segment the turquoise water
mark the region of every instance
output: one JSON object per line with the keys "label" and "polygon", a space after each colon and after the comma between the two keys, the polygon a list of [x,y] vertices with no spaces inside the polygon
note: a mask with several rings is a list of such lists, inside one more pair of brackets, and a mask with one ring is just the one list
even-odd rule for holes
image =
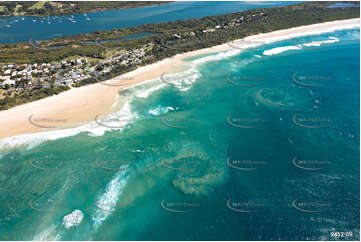
{"label": "turquoise water", "polygon": [[[57,239],[62,240],[333,240],[331,232],[343,232],[342,240],[359,240],[359,145],[360,32],[358,28],[273,43],[242,51],[234,50],[188,59],[183,73],[165,73],[162,78],[120,92],[120,101],[129,101],[129,105],[110,117],[102,117],[83,127],[66,131],[51,131],[47,133],[0,140],[2,150],[0,162],[1,240]],[[66,229],[62,219],[75,210],[80,210],[84,216],[80,224]],[[304,44],[305,48],[292,49],[279,53],[274,48]]]}
{"label": "turquoise water", "polygon": [[192,2],[185,1],[157,6],[142,7],[136,8],[106,11],[84,14],[67,15],[63,16],[37,17],[0,17],[0,44],[6,43],[27,42],[31,39],[34,40],[45,40],[53,38],[83,33],[88,33],[101,30],[108,30],[128,27],[132,27],[144,24],[156,23],[187,19],[196,17],[199,18],[206,16],[216,15],[242,11],[250,9],[275,7],[288,5],[298,3],[294,1],[280,2],[232,2],[228,1],[220,2]]}

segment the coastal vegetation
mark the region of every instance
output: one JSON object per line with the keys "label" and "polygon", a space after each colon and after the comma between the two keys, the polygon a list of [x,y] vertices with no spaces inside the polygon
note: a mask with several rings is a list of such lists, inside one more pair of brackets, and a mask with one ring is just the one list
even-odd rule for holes
{"label": "coastal vegetation", "polygon": [[1,110],[2,110],[15,106],[22,104],[26,102],[30,102],[38,100],[46,97],[58,94],[62,92],[71,89],[67,86],[51,86],[53,87],[45,88],[38,88],[23,90],[19,90],[11,92],[6,92],[0,93],[0,104]]}
{"label": "coastal vegetation", "polygon": [[118,9],[139,7],[144,6],[156,5],[169,3],[170,2],[150,1],[7,1],[5,2],[0,2],[0,16],[39,16],[60,15],[73,14],[93,12],[100,11]]}
{"label": "coastal vegetation", "polygon": [[[37,89],[30,95],[25,95],[21,92],[31,92],[32,90],[17,88],[18,82],[24,85],[24,81],[19,77],[13,78],[9,75],[7,80],[13,80],[13,85],[7,86],[7,93],[6,98],[0,96],[0,109],[7,109],[16,105],[34,100],[35,96],[41,98],[46,94],[52,95],[57,92],[64,91],[58,86],[76,87],[95,82],[108,79],[120,74],[128,72],[138,67],[152,63],[177,54],[221,44],[251,35],[285,29],[298,26],[359,17],[360,13],[359,8],[350,7],[346,8],[328,8],[336,2],[307,2],[286,6],[273,8],[249,10],[235,13],[176,21],[173,22],[141,25],[136,27],[93,32],[88,34],[82,34],[52,39],[48,41],[31,41],[27,43],[7,44],[0,45],[0,61],[3,65],[0,71],[0,76],[5,76],[5,72],[11,73],[19,67],[21,72],[21,63],[31,74],[26,81],[31,83],[36,78],[43,78],[50,86],[47,91]],[[78,68],[79,75],[87,77],[82,79],[77,79],[67,82],[69,74],[73,68]],[[71,59],[75,56],[80,59],[81,66],[77,67],[68,62],[63,61]],[[143,37],[123,40],[126,36],[139,34],[152,33]],[[34,76],[33,72],[35,64],[41,64],[45,68],[37,68],[38,77]],[[45,70],[53,67],[53,72]],[[28,85],[29,88],[37,85]]]}

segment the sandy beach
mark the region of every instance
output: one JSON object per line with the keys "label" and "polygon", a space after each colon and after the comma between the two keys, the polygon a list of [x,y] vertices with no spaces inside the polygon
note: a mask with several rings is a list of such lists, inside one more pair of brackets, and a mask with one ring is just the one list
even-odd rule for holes
{"label": "sandy beach", "polygon": [[106,81],[106,85],[99,83],[89,85],[69,90],[60,94],[22,105],[0,112],[0,138],[3,138],[22,134],[54,130],[49,126],[63,128],[73,127],[86,122],[93,121],[96,116],[118,111],[112,105],[114,104],[118,91],[136,84],[159,77],[162,73],[174,71],[175,67],[180,66],[185,58],[213,52],[225,51],[233,48],[242,49],[276,41],[308,35],[324,33],[342,29],[360,27],[360,19],[355,19],[343,20],[298,27],[250,36],[243,39],[209,48],[199,50],[176,55],[153,64],[141,67],[133,71]]}

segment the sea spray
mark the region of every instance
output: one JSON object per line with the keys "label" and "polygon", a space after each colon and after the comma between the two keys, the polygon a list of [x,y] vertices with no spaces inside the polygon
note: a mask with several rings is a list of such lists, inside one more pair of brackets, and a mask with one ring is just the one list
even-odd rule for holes
{"label": "sea spray", "polygon": [[125,186],[126,186],[128,178],[128,170],[121,170],[115,174],[111,181],[107,184],[105,188],[105,192],[100,195],[96,202],[95,213],[92,217],[93,224],[95,231],[98,229],[111,213],[117,209],[116,207],[118,200],[119,200]]}
{"label": "sea spray", "polygon": [[[130,121],[125,129],[110,129],[102,135],[89,136],[85,132],[76,136],[45,142],[29,151],[20,151],[20,157],[13,160],[5,157],[1,160],[2,190],[19,216],[0,228],[1,233],[15,239],[34,238],[34,234],[41,235],[36,238],[131,240],[200,240],[204,239],[235,240],[295,240],[329,238],[329,231],[325,231],[325,225],[335,228],[347,228],[357,235],[359,207],[357,203],[359,192],[359,91],[359,42],[356,29],[332,34],[340,42],[321,45],[314,50],[287,51],[279,55],[266,56],[250,62],[241,62],[265,50],[290,45],[287,41],[243,51],[238,55],[214,62],[210,61],[196,68],[202,76],[185,92],[173,87],[159,89],[144,97],[135,97],[129,107],[139,118]],[[33,215],[27,213],[30,209],[23,201],[39,193],[63,183],[69,173],[64,170],[39,170],[29,165],[27,158],[42,160],[46,152],[54,154],[54,149],[63,153],[63,161],[73,160],[63,168],[71,168],[82,177],[79,184],[69,191],[62,204],[69,206],[55,211],[56,215],[49,221],[35,211]],[[318,105],[319,116],[330,121],[325,127],[311,129],[295,125],[292,120],[295,114],[298,122],[311,117],[314,105]],[[305,87],[292,80],[293,72],[297,71],[297,76],[329,76],[329,70],[337,74],[317,87]],[[227,201],[242,204],[261,200],[265,206],[250,216],[229,209]],[[293,207],[293,201],[300,203],[313,201],[333,205],[323,208],[328,210],[310,216]],[[61,219],[75,209],[80,209],[84,214],[84,219],[79,226],[65,230]],[[331,161],[319,171],[302,170],[291,162],[295,156],[302,161]],[[246,80],[259,85],[251,87],[235,85],[226,80],[231,68],[240,83]],[[232,122],[260,121],[251,130],[231,125],[226,121],[229,114]],[[171,203],[194,206],[181,209],[184,213],[171,212],[161,206],[176,210]],[[305,225],[313,228],[309,236],[305,237],[299,229]],[[124,91],[120,96],[132,97],[137,92],[135,88]],[[112,170],[127,162],[132,163],[125,169],[129,172]],[[257,168],[252,170],[234,169],[235,165],[239,168]],[[324,40],[313,38],[302,43]],[[38,224],[44,224],[43,228],[33,229]],[[56,231],[49,229],[54,223]],[[292,69],[286,67],[296,62]],[[193,198],[205,199],[200,202]],[[265,161],[260,164],[252,161]],[[341,193],[345,196],[332,196]],[[336,48],[341,45],[348,48]]]}
{"label": "sea spray", "polygon": [[84,216],[81,210],[74,210],[73,212],[63,217],[63,224],[66,229],[68,229],[72,227],[77,226],[80,224],[83,219]]}

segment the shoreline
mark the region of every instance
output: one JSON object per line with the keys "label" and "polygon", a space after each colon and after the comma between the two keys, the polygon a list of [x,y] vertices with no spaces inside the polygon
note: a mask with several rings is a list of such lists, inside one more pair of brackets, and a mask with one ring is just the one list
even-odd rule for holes
{"label": "shoreline", "polygon": [[[17,106],[0,112],[0,139],[25,134],[36,133],[61,129],[73,128],[85,123],[93,121],[96,116],[112,113],[116,111],[113,105],[120,90],[128,88],[135,85],[140,85],[144,82],[150,80],[160,77],[163,73],[175,71],[175,68],[183,64],[185,58],[211,53],[225,51],[233,49],[244,49],[274,42],[303,36],[320,34],[345,29],[360,27],[360,18],[353,18],[355,19],[340,20],[291,28],[249,36],[242,39],[211,47],[188,52],[170,57],[149,65],[138,67],[137,69],[113,78],[102,83],[91,84],[77,88],[72,89],[53,96]],[[34,121],[38,121],[39,125],[34,125]]]}
{"label": "shoreline", "polygon": [[131,7],[123,7],[119,8],[105,9],[99,8],[88,11],[82,11],[75,13],[63,13],[59,14],[43,15],[33,15],[29,14],[19,15],[2,15],[2,17],[9,17],[7,18],[14,17],[35,17],[39,18],[48,17],[63,16],[78,15],[92,13],[103,12],[107,11],[120,10],[136,8],[151,6],[156,6],[158,5],[169,4],[173,2],[171,1],[164,3],[157,3],[148,5],[144,5]]}

